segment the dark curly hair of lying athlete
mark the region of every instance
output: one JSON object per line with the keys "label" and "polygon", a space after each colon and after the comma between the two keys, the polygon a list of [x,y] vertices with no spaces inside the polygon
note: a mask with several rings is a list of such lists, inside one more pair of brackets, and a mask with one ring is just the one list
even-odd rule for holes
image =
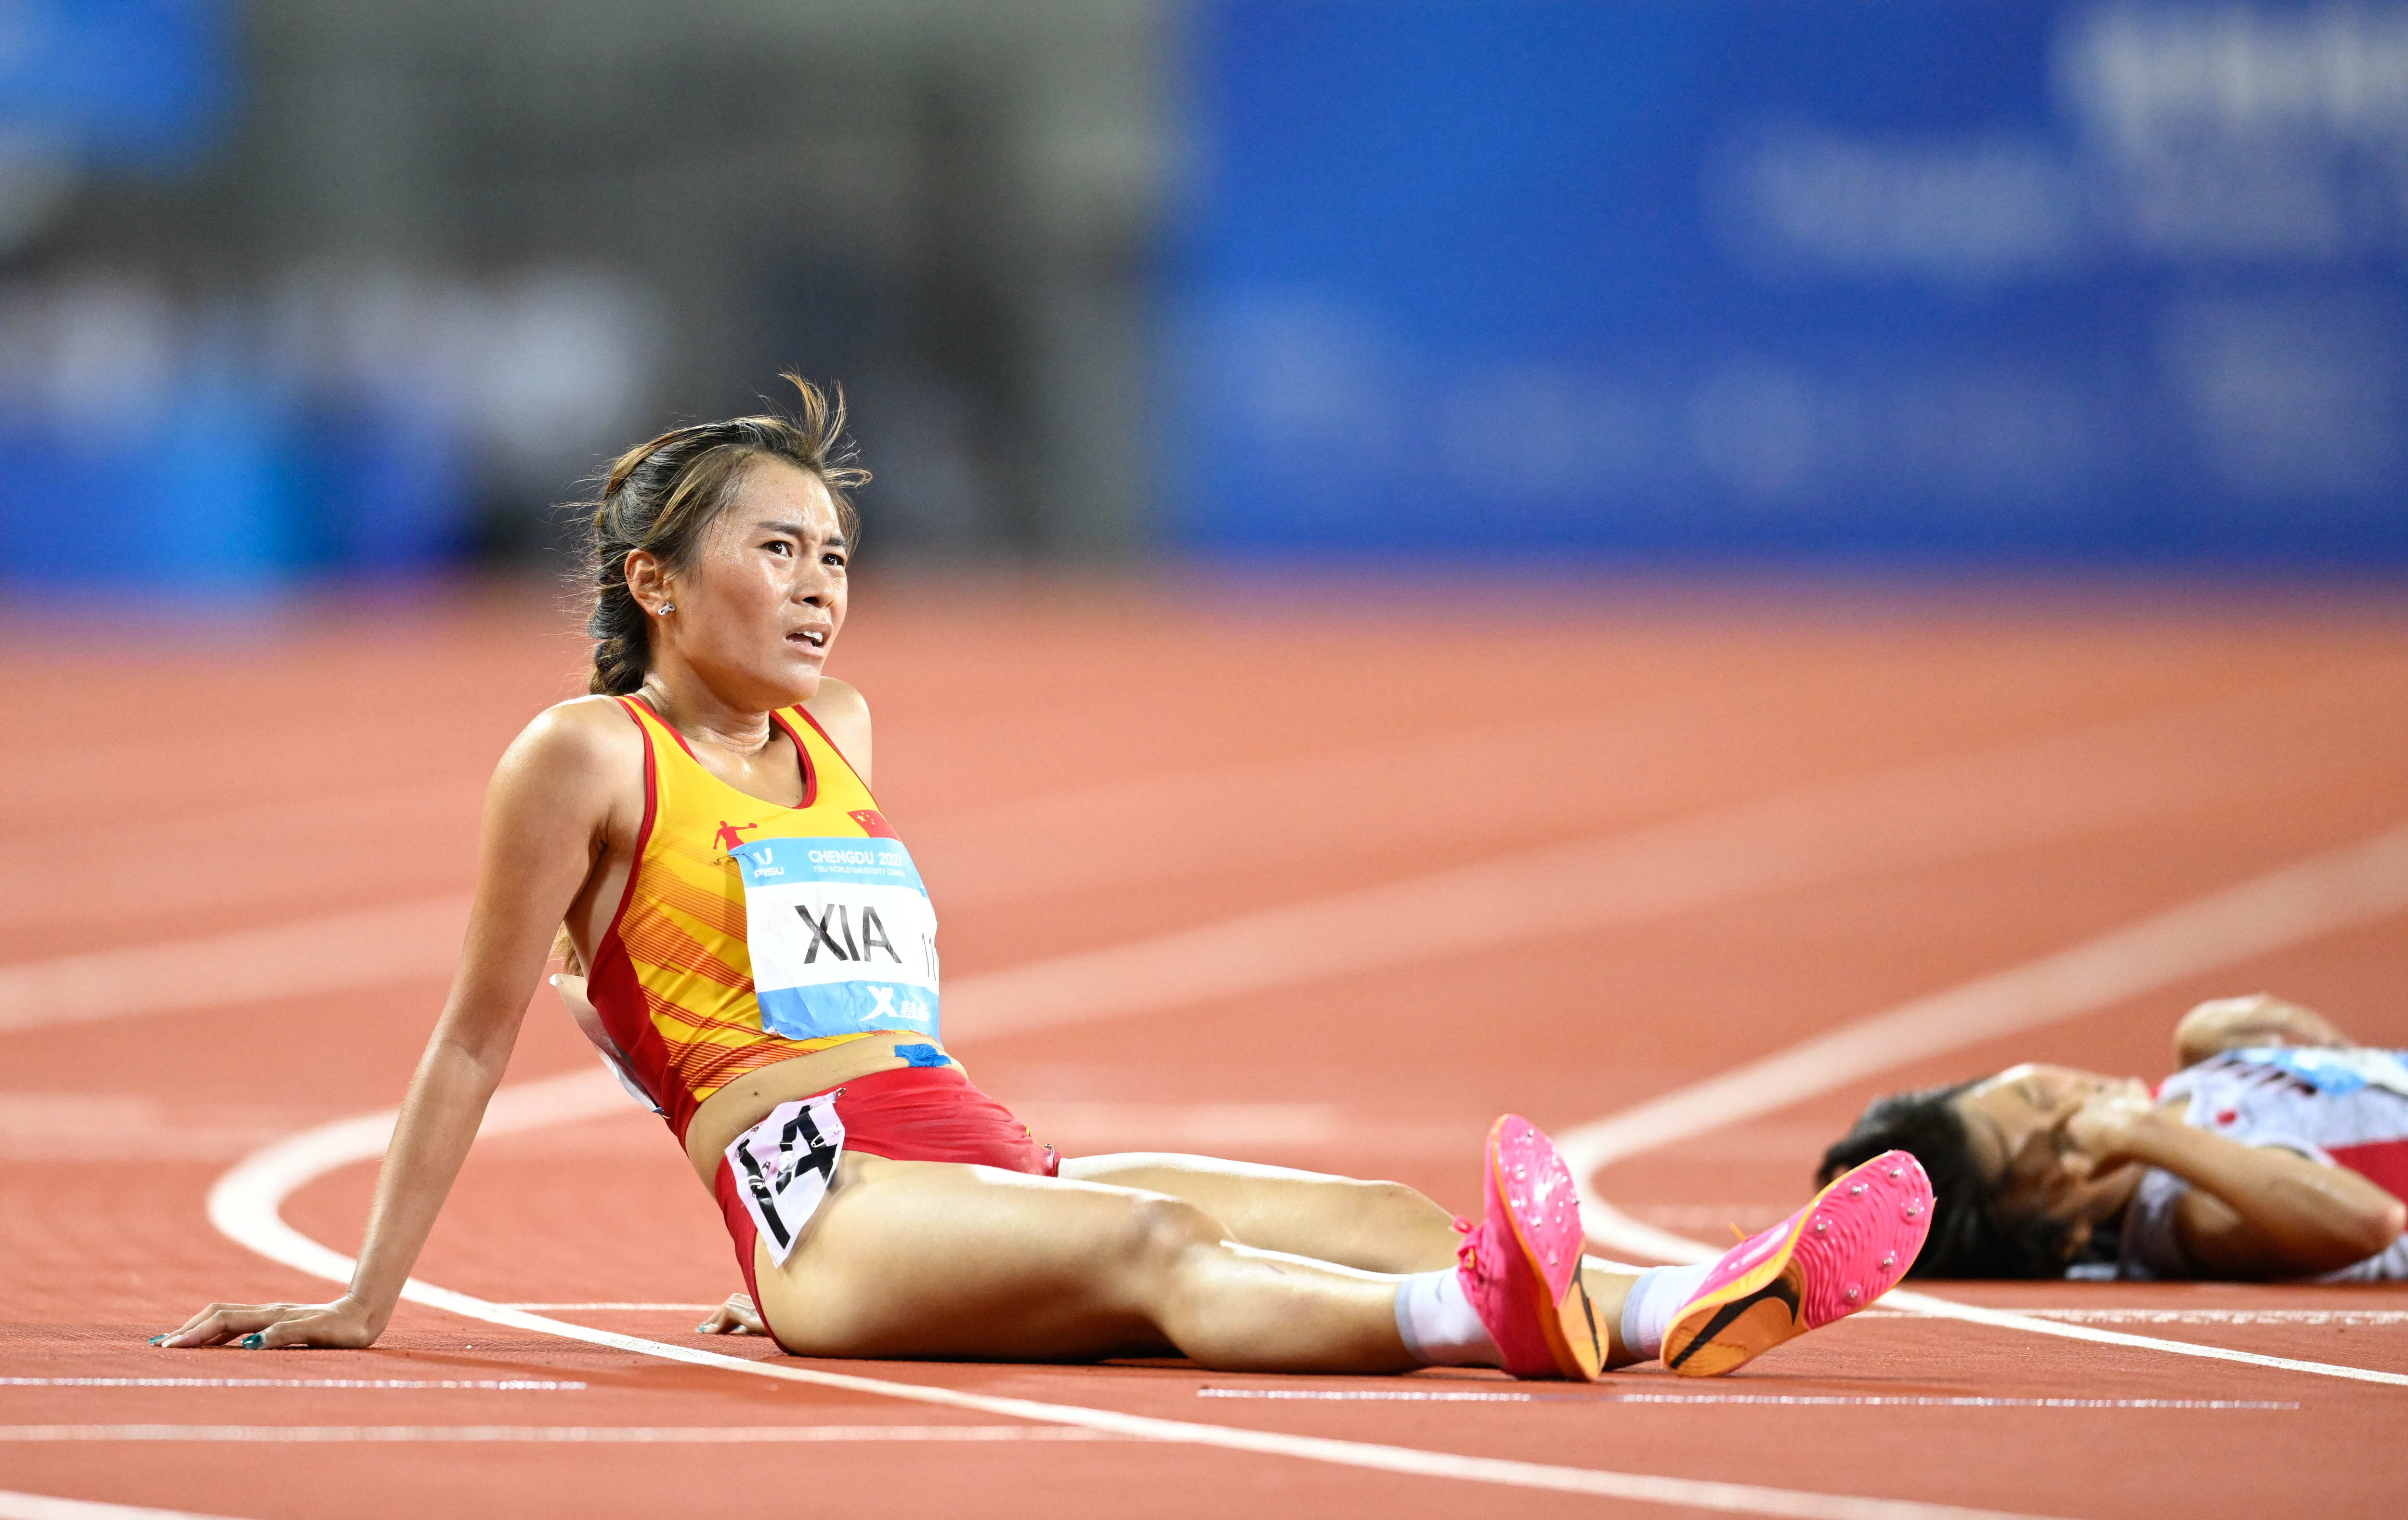
{"label": "dark curly hair of lying athlete", "polygon": [[1877,1098],[1822,1161],[1823,1179],[1889,1149],[1910,1151],[1924,1164],[1938,1195],[1933,1226],[1914,1274],[1925,1277],[2390,1281],[2408,1277],[2408,1053],[2356,1044],[2316,1011],[2261,994],[2203,1002],[2182,1018],[2175,1032],[2177,1071],[2152,1092],[2142,1081],[2028,1063],[1978,1080]]}

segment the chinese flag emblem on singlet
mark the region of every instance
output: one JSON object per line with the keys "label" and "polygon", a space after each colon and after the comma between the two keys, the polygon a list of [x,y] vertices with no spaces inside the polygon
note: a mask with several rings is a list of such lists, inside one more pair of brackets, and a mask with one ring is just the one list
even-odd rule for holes
{"label": "chinese flag emblem on singlet", "polygon": [[848,816],[861,827],[867,836],[873,838],[895,839],[898,838],[881,813],[874,810],[856,810],[849,811]]}

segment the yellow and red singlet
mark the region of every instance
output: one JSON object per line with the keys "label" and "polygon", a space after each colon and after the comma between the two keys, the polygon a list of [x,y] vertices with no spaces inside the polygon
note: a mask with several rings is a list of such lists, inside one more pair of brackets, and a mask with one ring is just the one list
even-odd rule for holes
{"label": "yellow and red singlet", "polygon": [[[934,920],[908,854],[880,813],[870,791],[806,710],[798,707],[771,714],[792,739],[803,768],[804,796],[796,809],[760,801],[716,778],[700,764],[682,737],[638,698],[617,697],[644,738],[646,804],[633,868],[615,915],[595,952],[588,989],[602,1027],[586,1031],[625,1080],[659,1109],[681,1138],[701,1100],[746,1071],[877,1033],[936,1034]],[[769,914],[761,927],[763,992],[757,997],[751,911]]]}

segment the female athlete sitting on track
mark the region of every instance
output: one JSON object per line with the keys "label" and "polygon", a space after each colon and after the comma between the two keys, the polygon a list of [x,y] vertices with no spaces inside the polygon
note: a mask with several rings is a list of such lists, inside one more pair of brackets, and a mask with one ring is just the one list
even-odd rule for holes
{"label": "female athlete sitting on track", "polygon": [[2313,1011],[2262,994],[2200,1003],[2178,1023],[2175,1072],[2152,1095],[2141,1081],[2029,1064],[1970,1083],[1879,1098],[1824,1159],[1821,1174],[1832,1177],[1863,1156],[1900,1148],[1918,1155],[1935,1181],[1940,1203],[1917,1274],[1948,1277],[2376,1281],[2408,1279],[2408,1053],[2358,1047]]}
{"label": "female athlete sitting on track", "polygon": [[1571,1179],[1542,1135],[1508,1115],[1486,1142],[1484,1219],[1474,1228],[1404,1186],[1182,1157],[1130,1154],[1062,1162],[969,1082],[939,1041],[936,922],[914,866],[868,792],[872,728],[861,696],[821,672],[846,616],[853,512],[842,491],[866,479],[838,442],[843,415],[801,380],[801,414],[680,427],[614,463],[590,519],[595,694],[540,714],[502,757],[487,797],[474,909],[452,991],[399,1112],[350,1291],[322,1305],[210,1306],[161,1343],[366,1347],[381,1333],[504,1071],[523,1015],[562,925],[589,978],[594,1038],[632,1087],[662,1112],[721,1205],[760,1316],[787,1352],[816,1356],[1073,1360],[1175,1352],[1214,1369],[1389,1373],[1426,1365],[1496,1365],[1518,1376],[1587,1379],[1607,1367],[1657,1355],[1686,1374],[1720,1372],[1878,1298],[1911,1264],[1930,1221],[1928,1184],[1910,1156],[1876,1157],[1715,1264],[1630,1275],[1584,1260]]}

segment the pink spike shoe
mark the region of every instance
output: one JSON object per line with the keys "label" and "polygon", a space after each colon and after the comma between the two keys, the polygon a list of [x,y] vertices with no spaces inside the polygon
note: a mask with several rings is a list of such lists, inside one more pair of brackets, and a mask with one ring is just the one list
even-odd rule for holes
{"label": "pink spike shoe", "polygon": [[1934,1195],[1928,1176],[1913,1154],[1891,1150],[1840,1176],[1791,1218],[1740,1243],[1716,1262],[1698,1292],[1676,1312],[1664,1338],[1662,1359],[1672,1371],[1686,1376],[1713,1376],[1731,1371],[1779,1344],[1866,1308],[1904,1276],[1922,1247],[1930,1225]]}
{"label": "pink spike shoe", "polygon": [[1571,1175],[1547,1138],[1526,1119],[1509,1113],[1497,1121],[1487,1140],[1484,1176],[1484,1218],[1476,1231],[1461,1219],[1455,1225],[1470,1236],[1459,1252],[1458,1276],[1471,1306],[1500,1352],[1504,1369],[1518,1378],[1593,1381],[1600,1375],[1604,1346],[1579,1271],[1584,1242]]}

